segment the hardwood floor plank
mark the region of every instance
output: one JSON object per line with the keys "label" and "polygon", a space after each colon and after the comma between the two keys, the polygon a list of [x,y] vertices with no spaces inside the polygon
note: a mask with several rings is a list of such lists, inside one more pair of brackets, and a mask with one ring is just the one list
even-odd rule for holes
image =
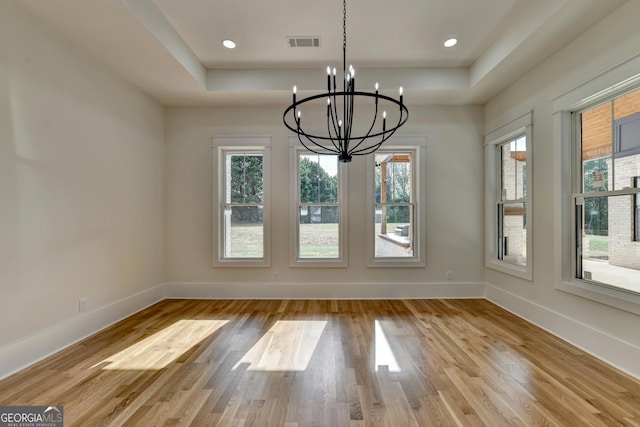
{"label": "hardwood floor plank", "polygon": [[640,382],[485,300],[313,300],[167,300],[148,308],[0,382],[0,405],[64,405],[66,426],[81,426],[372,426],[640,426]]}

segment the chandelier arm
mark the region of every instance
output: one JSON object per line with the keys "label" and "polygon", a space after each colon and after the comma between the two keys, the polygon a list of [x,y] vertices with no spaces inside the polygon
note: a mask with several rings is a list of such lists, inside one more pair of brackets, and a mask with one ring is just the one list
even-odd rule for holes
{"label": "chandelier arm", "polygon": [[[375,108],[373,121],[369,129],[365,135],[365,136],[361,137],[359,142],[352,148],[351,153],[351,154],[360,152],[361,151],[366,150],[368,146],[358,150],[358,148],[366,139],[370,138],[370,135],[377,121],[378,113],[378,102],[375,103]],[[381,145],[377,144],[375,144],[379,147]]]}
{"label": "chandelier arm", "polygon": [[[401,125],[400,124],[391,129],[386,131],[382,138],[380,142],[377,143],[359,150],[356,150],[351,153],[353,155],[365,155],[373,153],[397,131]],[[400,118],[399,124],[401,120]],[[406,123],[406,117],[405,120]]]}
{"label": "chandelier arm", "polygon": [[[329,107],[330,113],[331,123],[327,120],[328,131],[329,137],[333,145],[336,150],[340,151],[341,141],[341,136],[339,132],[338,119],[337,111],[335,107],[336,104],[335,99],[335,89],[334,91],[334,101],[332,102],[333,108]],[[332,137],[331,126],[333,127],[335,138]],[[338,140],[338,144],[336,144],[336,139]]]}
{"label": "chandelier arm", "polygon": [[349,142],[351,139],[352,132],[354,120],[354,102],[355,98],[353,95],[355,88],[355,82],[353,78],[352,81],[351,93],[349,96],[349,112],[348,110],[349,117],[348,138]]}
{"label": "chandelier arm", "polygon": [[339,138],[337,130],[337,128],[333,111],[329,105],[328,109],[329,111],[328,115],[327,124],[328,134],[335,149],[339,151],[339,147],[336,143],[335,139],[330,137],[332,137],[331,127],[333,126],[334,135],[336,135],[336,138]]}
{"label": "chandelier arm", "polygon": [[[316,154],[327,154],[327,151],[330,152],[334,153],[339,154],[339,151],[334,150],[329,147],[326,147],[317,143],[312,139],[310,138],[305,134],[298,134],[298,139],[299,141],[307,150],[312,152]],[[304,136],[309,142],[317,147],[323,151],[318,151],[317,149],[313,148],[312,148],[308,145],[302,140],[301,136]]]}
{"label": "chandelier arm", "polygon": [[363,148],[359,150],[354,150],[349,154],[354,155],[365,155],[370,154],[374,152],[396,132],[408,118],[408,110],[403,122],[402,113],[396,126],[390,129],[383,133],[381,141],[377,143]]}
{"label": "chandelier arm", "polygon": [[378,143],[370,145],[361,149],[353,151],[351,154],[354,155],[366,155],[374,152],[379,149],[381,145],[393,135],[397,129],[397,128],[390,132],[389,131],[387,136],[383,136],[381,140]]}

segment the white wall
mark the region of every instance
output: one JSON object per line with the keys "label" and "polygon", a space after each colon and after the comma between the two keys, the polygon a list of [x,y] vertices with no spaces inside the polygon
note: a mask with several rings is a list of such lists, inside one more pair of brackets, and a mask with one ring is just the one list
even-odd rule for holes
{"label": "white wall", "polygon": [[[0,375],[27,363],[30,355],[37,358],[114,320],[119,312],[112,305],[162,283],[164,255],[164,109],[137,89],[115,77],[111,71],[76,50],[63,39],[34,20],[11,2],[1,1],[0,6],[0,326]],[[87,298],[87,312],[79,314],[79,298]]]}
{"label": "white wall", "polygon": [[[314,269],[289,267],[289,182],[290,178],[288,140],[291,135],[282,124],[283,107],[227,108],[170,108],[166,110],[167,174],[166,218],[167,222],[167,282],[174,284],[169,294],[186,295],[186,284],[201,283],[200,290],[188,295],[199,296],[205,295],[294,297],[430,295],[427,284],[444,283],[444,292],[455,283],[482,283],[483,272],[482,155],[482,115],[480,107],[412,107],[410,121],[402,130],[404,135],[425,135],[427,142],[427,209],[426,213],[427,229],[426,268],[367,268],[365,244],[366,192],[366,158],[356,158],[348,165],[349,195],[349,268]],[[211,155],[211,137],[224,135],[259,135],[272,137],[272,268],[212,268],[212,211],[211,178],[213,170]],[[445,282],[445,270],[453,270],[453,281]],[[320,286],[300,286],[310,281],[321,282]],[[337,283],[342,286],[325,293],[327,287]],[[278,283],[273,283],[273,272],[278,272]],[[366,284],[377,285],[374,293]],[[350,291],[342,291],[357,283]],[[404,288],[398,284],[413,284]]]}
{"label": "white wall", "polygon": [[630,1],[625,5],[532,71],[485,106],[485,131],[489,132],[528,111],[533,111],[533,221],[534,233],[533,270],[534,282],[528,282],[490,269],[486,269],[487,294],[489,298],[544,327],[634,374],[640,377],[640,319],[637,315],[556,290],[555,285],[561,280],[554,272],[554,263],[561,255],[554,244],[554,227],[560,219],[554,191],[559,190],[559,169],[554,167],[557,152],[552,103],[554,99],[626,60],[640,54],[640,30],[637,19],[640,15],[640,2]]}

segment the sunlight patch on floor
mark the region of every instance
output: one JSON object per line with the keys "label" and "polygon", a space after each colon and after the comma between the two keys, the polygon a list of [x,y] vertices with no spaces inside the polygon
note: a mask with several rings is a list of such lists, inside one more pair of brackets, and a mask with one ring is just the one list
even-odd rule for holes
{"label": "sunlight patch on floor", "polygon": [[388,366],[388,372],[401,372],[401,369],[398,363],[391,347],[379,321],[375,319],[375,333],[374,337],[375,359],[375,371],[378,371],[380,366]]}
{"label": "sunlight patch on floor", "polygon": [[208,320],[187,319],[176,322],[170,326],[130,346],[99,363],[110,362],[102,368],[108,370],[159,370],[164,368],[204,339],[226,324],[228,320]]}
{"label": "sunlight patch on floor", "polygon": [[327,323],[326,321],[301,320],[281,320],[276,322],[244,356],[233,368],[237,369],[241,364],[248,364],[248,371],[303,371],[307,369],[314,352]]}

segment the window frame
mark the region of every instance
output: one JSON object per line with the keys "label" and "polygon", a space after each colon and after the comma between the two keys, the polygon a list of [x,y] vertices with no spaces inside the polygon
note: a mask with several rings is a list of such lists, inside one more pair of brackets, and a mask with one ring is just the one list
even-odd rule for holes
{"label": "window frame", "polygon": [[619,151],[619,124],[625,122],[627,118],[634,117],[634,121],[639,119],[640,113],[616,120],[612,120],[611,170],[608,175],[608,180],[610,189],[597,191],[584,189],[584,166],[582,158],[582,125],[581,118],[583,114],[601,105],[611,103],[627,94],[640,91],[640,87],[619,93],[606,95],[571,111],[571,127],[573,131],[571,137],[572,166],[571,207],[572,241],[571,250],[572,254],[570,271],[572,279],[615,291],[625,292],[640,296],[640,292],[629,290],[611,283],[600,282],[591,279],[590,275],[583,277],[583,263],[582,259],[584,247],[582,236],[585,227],[583,219],[585,207],[585,199],[590,198],[630,196],[632,205],[629,211],[631,227],[630,241],[635,243],[634,234],[634,205],[638,192],[634,186],[636,180],[632,179],[631,186],[625,186],[621,189],[616,188],[616,173],[615,160],[627,156],[640,154],[637,147],[631,150]]}
{"label": "window frame", "polygon": [[385,152],[393,153],[403,151],[413,153],[412,178],[412,185],[414,201],[410,203],[413,207],[412,215],[414,223],[412,228],[414,249],[413,256],[409,257],[375,257],[375,208],[377,204],[375,200],[375,156],[370,155],[367,164],[367,267],[424,267],[426,263],[426,180],[426,136],[397,136],[389,139],[376,153]]}
{"label": "window frame", "polygon": [[[533,168],[533,112],[529,112],[490,132],[485,135],[485,163],[486,167],[485,198],[485,267],[515,276],[533,282]],[[499,206],[504,204],[502,197],[502,166],[498,159],[501,155],[503,145],[522,137],[526,137],[526,184],[525,188],[526,196],[523,200],[525,204],[526,230],[526,266],[504,261],[499,258],[499,225],[498,216]]]}
{"label": "window frame", "polygon": [[338,250],[340,255],[336,258],[301,258],[299,247],[300,230],[299,209],[301,205],[308,205],[300,202],[299,164],[300,154],[317,155],[303,147],[296,138],[292,137],[289,139],[290,163],[290,172],[292,176],[290,180],[289,198],[290,202],[290,237],[290,267],[348,268],[348,208],[347,204],[348,198],[348,185],[347,168],[345,163],[337,161],[337,157],[330,153],[326,155],[336,157],[338,180],[338,198],[337,203],[339,211],[339,222],[338,229],[339,237]]}
{"label": "window frame", "polygon": [[[632,222],[633,230],[632,234],[634,242],[640,242],[640,194],[635,194],[633,198],[632,209]],[[640,187],[640,176],[635,176],[633,179],[633,186],[637,188]]]}
{"label": "window frame", "polygon": [[556,175],[555,202],[554,246],[557,254],[554,266],[555,289],[640,315],[640,294],[594,282],[576,278],[576,252],[573,246],[576,238],[576,224],[573,206],[573,191],[581,182],[581,167],[578,160],[575,124],[574,112],[592,107],[630,92],[640,90],[640,57],[636,57],[615,66],[553,99],[554,156],[554,171]]}
{"label": "window frame", "polygon": [[[271,137],[212,137],[212,163],[213,167],[212,180],[213,198],[212,215],[213,225],[212,229],[213,263],[213,267],[271,267],[271,193],[270,160]],[[261,151],[263,168],[262,172],[263,178],[263,256],[259,258],[249,258],[225,257],[225,226],[224,211],[227,204],[225,199],[226,193],[226,175],[225,158],[227,153],[240,153],[244,151],[256,153]]]}

